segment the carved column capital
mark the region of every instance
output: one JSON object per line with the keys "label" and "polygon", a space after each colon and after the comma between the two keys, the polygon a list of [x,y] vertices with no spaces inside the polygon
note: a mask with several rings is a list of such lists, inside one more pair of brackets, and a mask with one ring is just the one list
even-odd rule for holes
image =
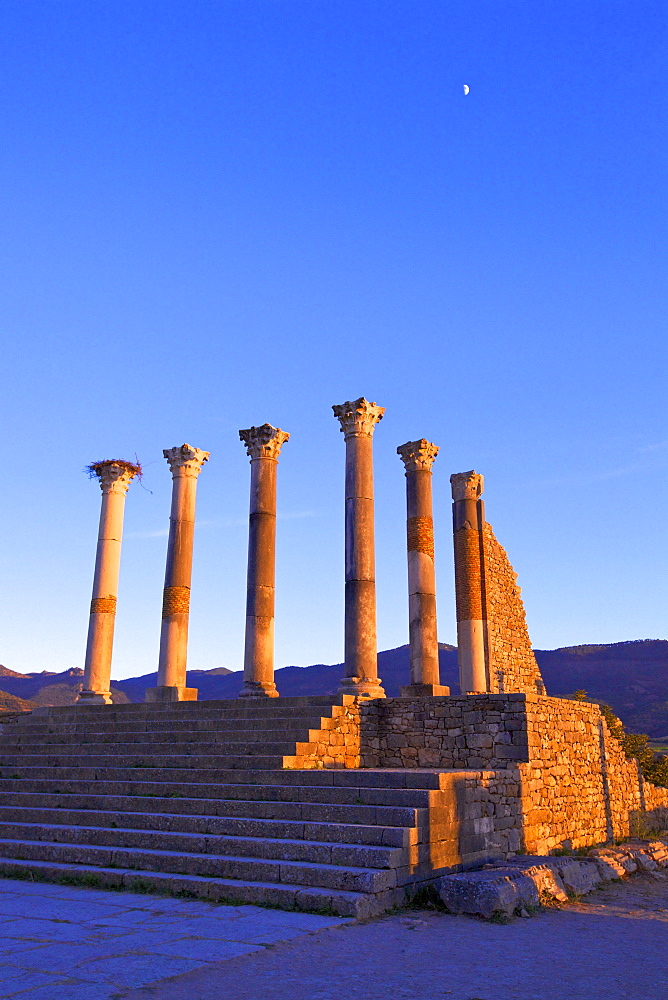
{"label": "carved column capital", "polygon": [[402,459],[407,474],[419,471],[431,471],[433,463],[439,451],[439,447],[425,439],[405,443],[397,448],[397,453]]}
{"label": "carved column capital", "polygon": [[251,460],[266,458],[277,461],[283,444],[289,440],[290,434],[265,422],[260,426],[238,431],[240,439],[244,444],[248,455]]}
{"label": "carved column capital", "polygon": [[362,397],[354,401],[347,401],[342,404],[332,406],[334,416],[341,422],[341,430],[346,438],[354,436],[372,435],[376,425],[382,418],[386,409]]}
{"label": "carved column capital", "polygon": [[87,467],[91,478],[97,478],[103,493],[115,493],[126,495],[131,481],[135,476],[141,473],[141,468],[138,464],[134,464],[123,460],[106,460],[94,463]]}
{"label": "carved column capital", "polygon": [[450,480],[452,491],[452,496],[454,501],[463,500],[476,500],[480,498],[484,489],[484,477],[472,470],[464,473],[458,473],[451,475]]}
{"label": "carved column capital", "polygon": [[173,476],[183,475],[197,477],[202,469],[203,465],[210,457],[210,453],[184,443],[183,445],[163,450],[163,454],[169,465]]}

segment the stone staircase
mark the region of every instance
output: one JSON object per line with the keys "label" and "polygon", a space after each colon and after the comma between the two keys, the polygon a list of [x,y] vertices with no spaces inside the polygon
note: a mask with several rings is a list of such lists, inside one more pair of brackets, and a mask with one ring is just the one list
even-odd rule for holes
{"label": "stone staircase", "polygon": [[408,888],[435,875],[429,835],[430,809],[441,785],[439,771],[294,768],[345,708],[347,696],[273,699],[257,703],[244,700],[42,709],[4,726],[0,739],[0,875],[174,894],[227,902],[245,902],[360,917],[371,916],[403,901]]}

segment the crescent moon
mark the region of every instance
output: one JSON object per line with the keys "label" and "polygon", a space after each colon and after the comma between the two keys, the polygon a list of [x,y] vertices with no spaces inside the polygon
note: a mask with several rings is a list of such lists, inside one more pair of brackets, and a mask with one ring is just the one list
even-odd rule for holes
{"label": "crescent moon", "polygon": [[468,95],[470,91],[470,89],[468,85],[463,85],[463,89],[464,95]]}

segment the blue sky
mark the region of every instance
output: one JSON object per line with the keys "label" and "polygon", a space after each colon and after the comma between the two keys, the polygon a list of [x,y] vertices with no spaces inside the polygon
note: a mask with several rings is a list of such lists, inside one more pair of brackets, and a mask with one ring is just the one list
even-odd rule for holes
{"label": "blue sky", "polygon": [[171,479],[161,450],[187,441],[212,453],[199,481],[190,667],[242,666],[249,465],[237,429],[268,421],[292,433],[279,465],[277,666],[341,660],[343,601],[343,441],[330,406],[363,394],[388,408],[375,434],[379,648],[407,642],[403,472],[396,445],[424,435],[441,447],[434,471],[441,640],[455,641],[449,474],[474,468],[486,477],[487,514],[519,574],[534,645],[542,647],[666,636],[666,147],[668,39],[666,6],[659,2],[447,0],[4,0],[0,17],[0,170],[3,477],[0,662],[16,670],[60,669],[83,664],[100,492],[81,472],[92,459],[139,456],[146,475],[128,494],[114,669],[117,678],[156,667]]}

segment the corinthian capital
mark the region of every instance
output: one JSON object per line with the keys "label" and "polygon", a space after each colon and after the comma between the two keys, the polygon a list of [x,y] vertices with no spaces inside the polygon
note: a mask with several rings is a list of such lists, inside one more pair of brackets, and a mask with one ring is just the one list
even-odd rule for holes
{"label": "corinthian capital", "polygon": [[459,473],[451,475],[450,479],[453,500],[476,500],[482,495],[484,487],[484,477],[472,470],[464,473]]}
{"label": "corinthian capital", "polygon": [[258,427],[253,427],[243,430],[239,430],[239,437],[246,447],[247,453],[251,460],[262,458],[266,458],[277,461],[283,444],[290,438],[289,433],[266,423]]}
{"label": "corinthian capital", "polygon": [[188,444],[163,450],[163,454],[169,465],[173,476],[181,475],[198,476],[204,463],[209,459],[210,453],[197,448],[193,447]]}
{"label": "corinthian capital", "polygon": [[386,409],[362,397],[354,401],[347,401],[342,404],[332,406],[334,416],[341,422],[341,430],[345,436],[372,435],[376,424],[381,420]]}
{"label": "corinthian capital", "polygon": [[131,480],[137,475],[141,475],[141,466],[124,460],[106,460],[90,464],[87,470],[91,478],[98,478],[103,493],[119,493],[126,494]]}
{"label": "corinthian capital", "polygon": [[433,463],[439,451],[439,447],[425,439],[405,443],[397,448],[397,453],[401,458],[405,466],[406,474],[418,471],[431,471]]}

